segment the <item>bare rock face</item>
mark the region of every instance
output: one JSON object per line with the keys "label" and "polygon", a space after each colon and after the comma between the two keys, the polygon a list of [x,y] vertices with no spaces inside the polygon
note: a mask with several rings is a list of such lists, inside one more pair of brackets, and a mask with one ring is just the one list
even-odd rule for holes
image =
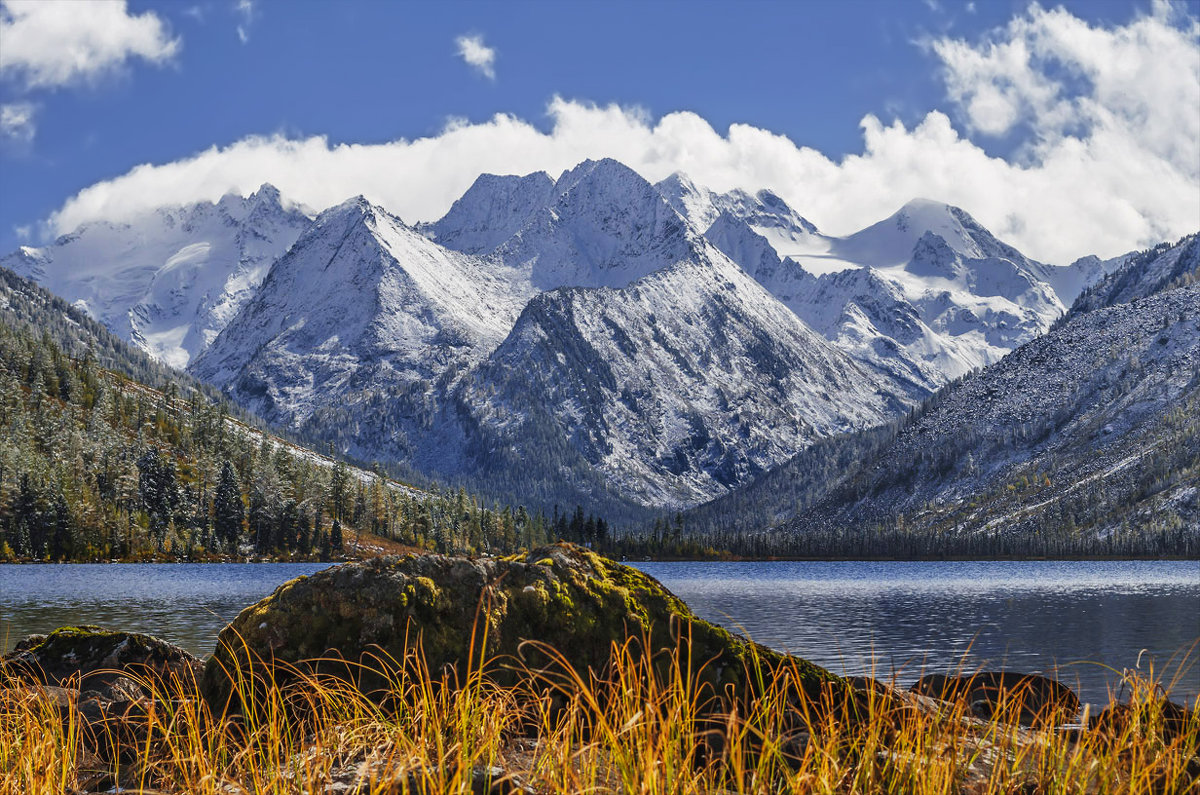
{"label": "bare rock face", "polygon": [[[361,660],[377,667],[380,660],[401,660],[419,643],[431,672],[450,665],[463,675],[469,660],[499,659],[500,664],[488,667],[499,679],[520,677],[519,669],[535,669],[551,662],[545,650],[527,641],[543,642],[580,673],[604,670],[613,645],[629,638],[648,639],[650,653],[677,646],[678,638],[691,636],[691,665],[716,694],[753,692],[758,667],[789,665],[797,669],[804,690],[814,696],[830,688],[848,690],[841,680],[814,664],[769,650],[696,617],[684,603],[648,575],[570,544],[557,544],[507,558],[412,555],[345,564],[284,584],[267,598],[243,611],[221,634],[205,674],[204,691],[216,707],[229,697],[231,676],[264,668],[258,660],[271,661],[276,683],[296,670],[355,672],[364,691],[382,685],[382,679],[364,674],[353,665]],[[330,657],[344,658],[346,665],[330,661]]]}

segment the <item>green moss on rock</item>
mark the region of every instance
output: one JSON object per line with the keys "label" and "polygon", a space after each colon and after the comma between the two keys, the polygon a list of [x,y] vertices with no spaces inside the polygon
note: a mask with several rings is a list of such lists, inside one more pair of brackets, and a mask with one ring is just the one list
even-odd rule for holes
{"label": "green moss on rock", "polygon": [[149,635],[109,630],[92,625],[62,627],[44,636],[34,636],[18,644],[12,652],[0,658],[0,684],[7,679],[30,679],[58,687],[74,677],[87,677],[86,687],[99,687],[125,674],[134,674],[165,682],[175,679],[186,684],[196,679],[202,669],[201,661],[180,647]]}
{"label": "green moss on rock", "polygon": [[[601,669],[610,659],[612,645],[630,637],[649,638],[652,653],[675,647],[681,637],[691,637],[691,659],[700,678],[720,693],[729,685],[744,686],[748,667],[791,665],[799,672],[802,686],[814,692],[839,679],[814,664],[767,649],[696,617],[683,602],[650,576],[571,544],[556,544],[520,556],[469,558],[434,555],[383,558],[341,565],[281,586],[270,597],[246,609],[223,631],[205,673],[205,689],[212,699],[225,700],[230,692],[228,672],[247,667],[247,656],[293,664],[333,655],[354,661],[373,656],[401,660],[418,639],[431,670],[463,665],[473,652],[477,660],[485,630],[487,658],[522,659],[527,666],[542,667],[549,659],[525,641],[539,641],[557,650],[576,670]],[[285,666],[276,666],[275,677],[286,677]],[[304,663],[313,668],[329,668],[329,664]]]}

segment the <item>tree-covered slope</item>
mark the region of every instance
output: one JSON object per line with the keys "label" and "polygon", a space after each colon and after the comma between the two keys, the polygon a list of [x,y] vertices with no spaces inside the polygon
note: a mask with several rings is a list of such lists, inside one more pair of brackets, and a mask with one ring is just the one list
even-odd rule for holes
{"label": "tree-covered slope", "polygon": [[250,426],[189,378],[154,362],[48,292],[0,268],[0,559],[102,560],[117,559],[201,559],[228,554],[279,557],[324,557],[402,549],[399,544],[453,550],[502,550],[544,542],[548,535],[599,538],[608,531],[594,518],[532,516],[524,510],[484,504],[463,492],[422,492],[327,457]]}

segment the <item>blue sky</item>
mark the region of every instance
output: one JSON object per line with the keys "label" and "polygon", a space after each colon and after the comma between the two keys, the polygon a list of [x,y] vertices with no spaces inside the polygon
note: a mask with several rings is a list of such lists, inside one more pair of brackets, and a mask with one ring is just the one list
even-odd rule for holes
{"label": "blue sky", "polygon": [[[1200,106],[1200,59],[1194,6],[1089,0],[1033,11],[1025,2],[945,0],[806,2],[425,3],[271,0],[116,4],[107,20],[86,21],[69,0],[42,0],[75,11],[47,21],[28,16],[29,6],[5,0],[0,36],[0,252],[82,220],[119,218],[152,201],[180,201],[248,188],[263,174],[296,200],[319,207],[360,191],[412,221],[441,211],[468,183],[473,163],[494,171],[562,167],[574,157],[606,152],[588,133],[609,129],[590,116],[611,108],[613,150],[649,177],[680,163],[714,186],[783,187],[784,196],[824,226],[841,233],[921,190],[959,204],[1032,247],[1061,256],[1095,238],[1102,252],[1200,224],[1200,202],[1169,210],[1173,192],[1200,192],[1200,142],[1185,117]],[[1107,101],[1135,120],[1146,110],[1122,106],[1129,84],[1107,85],[1072,47],[1089,31],[1099,31],[1125,62],[1145,58],[1148,87],[1176,47],[1184,74],[1158,104],[1182,103],[1183,130],[1169,114],[1145,137],[1130,125],[1126,138],[1147,137],[1132,173],[1116,173],[1120,147],[1095,134],[1087,100]],[[1118,231],[1057,245],[1019,212],[1025,197],[1046,192],[1026,173],[1034,168],[1078,178],[1077,193],[1132,193],[1121,187],[1158,170],[1163,161],[1172,172],[1161,195],[1087,208],[1126,219]],[[76,34],[97,45],[90,64],[69,74],[37,59]],[[699,151],[728,144],[735,124],[754,128],[757,150],[732,156],[755,164],[738,173],[726,152],[707,162]],[[865,142],[862,121],[876,118],[890,158],[903,158],[904,146],[930,146],[928,168],[911,154],[901,169]],[[716,135],[663,137],[655,127],[687,110]],[[493,52],[492,75],[463,59],[455,40],[469,35]],[[995,55],[998,47],[1032,44],[1046,49],[1029,70]],[[327,155],[340,144],[375,146],[341,170]],[[956,181],[1013,180],[1004,202]],[[490,144],[496,113],[532,130]],[[437,142],[423,167],[419,152],[398,153],[392,143],[424,138]],[[787,139],[777,176],[765,148],[773,135]],[[308,186],[302,172],[325,169],[352,175]],[[1084,142],[1093,159],[1063,164],[1071,140]],[[1047,80],[1070,101],[1046,103]],[[863,175],[851,167],[866,154],[874,171]],[[138,35],[120,33],[130,19],[138,20]],[[246,145],[253,135],[270,138],[270,144]],[[92,25],[105,30],[81,33],[69,27]],[[290,151],[306,141],[312,157]],[[158,170],[129,176],[142,163]],[[1094,186],[1080,174],[1102,175]]]}

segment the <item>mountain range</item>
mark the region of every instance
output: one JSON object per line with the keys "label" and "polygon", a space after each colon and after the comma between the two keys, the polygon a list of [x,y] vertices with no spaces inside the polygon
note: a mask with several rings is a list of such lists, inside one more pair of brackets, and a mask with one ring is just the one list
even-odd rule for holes
{"label": "mountain range", "polygon": [[1200,528],[1200,269],[1200,234],[1126,257],[1126,264],[1084,292],[1049,332],[1026,343],[994,365],[954,381],[900,421],[814,445],[745,488],[695,510],[688,523],[703,532],[773,529],[779,536],[794,538],[828,533],[871,534],[906,533],[921,538],[1000,536],[1051,539],[1067,548],[1075,537],[1098,538],[1115,544],[1128,534],[1192,535]]}
{"label": "mountain range", "polygon": [[1086,258],[1063,268],[1037,262],[997,239],[961,209],[917,199],[886,219],[846,238],[826,235],[770,191],[714,193],[677,174],[655,185],[615,160],[584,162],[560,175],[481,176],[439,221],[412,226],[360,197],[318,213],[290,204],[268,185],[249,197],[159,210],[127,223],[88,225],[42,249],[21,248],[0,264],[41,282],[159,360],[188,370],[276,426],[334,445],[351,456],[541,505],[581,503],[620,519],[694,505],[728,494],[817,442],[895,422],[946,384],[962,379],[1046,333],[1080,292],[1125,262]]}

